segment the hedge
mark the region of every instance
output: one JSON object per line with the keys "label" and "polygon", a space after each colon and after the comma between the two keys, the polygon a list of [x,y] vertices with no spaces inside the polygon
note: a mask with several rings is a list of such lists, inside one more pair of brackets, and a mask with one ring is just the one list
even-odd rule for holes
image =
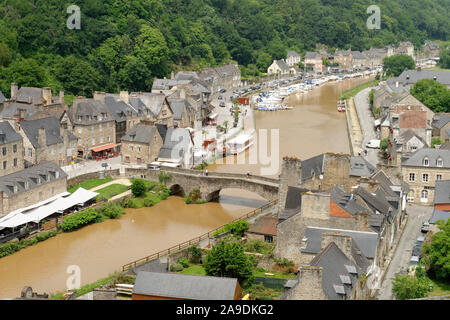
{"label": "hedge", "polygon": [[42,233],[38,235],[28,239],[23,239],[17,242],[10,242],[3,244],[0,245],[0,258],[6,256],[10,255],[26,247],[34,245],[51,237],[52,237],[59,233],[56,231],[51,231],[46,233]]}
{"label": "hedge", "polygon": [[61,225],[62,230],[65,232],[73,231],[93,222],[98,222],[102,220],[101,214],[94,209],[91,208],[86,210],[76,213],[66,218]]}

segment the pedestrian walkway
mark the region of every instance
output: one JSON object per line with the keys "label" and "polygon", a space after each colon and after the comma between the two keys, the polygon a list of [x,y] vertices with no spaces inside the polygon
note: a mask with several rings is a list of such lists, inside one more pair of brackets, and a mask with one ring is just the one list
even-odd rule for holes
{"label": "pedestrian walkway", "polygon": [[353,98],[348,100],[348,104],[346,112],[347,114],[349,126],[350,134],[350,142],[352,145],[353,155],[362,154],[363,150],[361,146],[363,141],[363,133],[359,121],[358,117]]}
{"label": "pedestrian walkway", "polygon": [[117,179],[101,185],[90,189],[92,191],[96,191],[114,184],[119,184],[127,186],[130,186],[131,184],[130,180],[129,179],[125,179],[121,178],[122,179]]}

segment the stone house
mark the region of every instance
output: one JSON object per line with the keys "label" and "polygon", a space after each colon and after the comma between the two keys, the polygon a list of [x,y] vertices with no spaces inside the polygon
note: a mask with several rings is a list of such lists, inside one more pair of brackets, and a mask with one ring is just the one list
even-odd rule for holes
{"label": "stone house", "polygon": [[239,87],[241,84],[241,72],[237,64],[238,63],[231,63],[218,67],[215,68],[215,69],[219,76],[218,82],[220,87],[226,89],[230,89]]}
{"label": "stone house", "polygon": [[72,124],[72,133],[78,137],[77,153],[79,157],[87,158],[101,156],[107,152],[111,154],[116,146],[115,121],[113,116],[105,104],[101,101],[80,97],[74,99],[72,107],[68,110],[68,116]]}
{"label": "stone house", "polygon": [[161,124],[165,125],[171,129],[174,125],[173,112],[165,94],[161,93],[134,93],[132,97],[138,97],[145,106],[148,111],[147,116],[145,120],[153,122],[153,124]]}
{"label": "stone house", "polygon": [[425,53],[428,58],[439,58],[440,54],[440,47],[437,43],[433,42],[427,42],[423,47],[423,49]]}
{"label": "stone house", "polygon": [[334,56],[334,62],[339,64],[340,69],[343,70],[349,70],[353,69],[353,58],[352,51],[350,50],[336,50]]}
{"label": "stone house", "polygon": [[290,71],[290,69],[289,67],[283,59],[279,60],[274,60],[272,64],[269,66],[267,71],[268,75],[278,75],[285,76],[289,75]]}
{"label": "stone house", "polygon": [[77,154],[77,144],[78,138],[70,131],[66,123],[61,123],[59,119],[55,118],[44,118],[40,119],[18,122],[17,124],[18,132],[23,136],[24,158],[25,162],[29,165],[33,164],[37,164],[44,161],[54,162],[60,166],[65,166],[70,164]]}
{"label": "stone house", "polygon": [[148,164],[157,160],[158,155],[163,144],[163,140],[156,126],[144,122],[136,125],[125,134],[122,138],[122,143],[121,162],[124,164]]}
{"label": "stone house", "polygon": [[32,105],[36,107],[41,106],[64,105],[64,91],[60,91],[58,96],[52,96],[51,88],[47,87],[43,88],[29,87],[23,87],[19,88],[17,83],[11,83],[11,96],[9,100],[8,98],[8,103],[12,103],[25,104]]}
{"label": "stone house", "polygon": [[169,95],[168,101],[174,113],[173,115],[174,123],[174,127],[178,127],[183,128],[188,127],[192,127],[194,122],[194,113],[189,103],[186,99],[172,98]]}
{"label": "stone house", "polygon": [[364,51],[361,53],[365,56],[366,62],[366,66],[374,68],[373,67],[382,65],[382,57],[378,50],[372,49]]}
{"label": "stone house", "polygon": [[278,221],[278,218],[274,216],[264,216],[257,219],[254,223],[250,225],[249,229],[245,232],[245,236],[249,239],[255,239],[270,243],[276,242],[276,225]]}
{"label": "stone house", "polygon": [[56,164],[52,162],[43,162],[26,169],[1,177],[0,178],[0,216],[5,215],[15,210],[21,209],[50,198],[56,195],[67,191],[67,174]]}
{"label": "stone house", "polygon": [[23,139],[21,135],[15,131],[9,122],[5,121],[0,123],[0,166],[0,176],[7,175],[24,169],[24,154]]}
{"label": "stone house", "polygon": [[404,181],[405,181],[409,184],[410,190],[408,194],[408,202],[412,202],[416,204],[429,205],[433,203],[434,197],[435,185],[437,181],[446,180],[450,180],[450,150],[442,149],[436,149],[424,148],[418,150],[402,161],[401,166],[401,172]]}
{"label": "stone house", "polygon": [[424,70],[421,69],[417,70],[406,70],[402,72],[398,78],[392,78],[388,79],[388,85],[393,86],[391,85],[397,83],[401,86],[407,87],[408,91],[417,81],[424,79],[432,79],[444,85],[450,89],[450,71],[442,70]]}
{"label": "stone house", "polygon": [[351,51],[352,59],[352,68],[355,69],[360,69],[364,67],[368,66],[367,60],[365,56],[359,51]]}
{"label": "stone house", "polygon": [[163,145],[160,150],[157,161],[167,163],[174,165],[180,166],[184,168],[190,168],[193,166],[194,146],[193,140],[189,130],[182,128],[168,128],[163,141]]}
{"label": "stone house", "polygon": [[407,41],[408,42],[400,42],[397,48],[395,48],[395,54],[404,54],[408,55],[413,58],[414,58],[414,46],[411,42]]}
{"label": "stone house", "polygon": [[295,65],[298,65],[301,61],[301,56],[295,51],[291,50],[287,52],[287,56],[286,61],[287,65],[291,67]]}
{"label": "stone house", "polygon": [[433,131],[432,132],[432,136],[441,138],[444,142],[450,140],[450,113],[443,113],[438,115],[433,119],[432,124]]}
{"label": "stone house", "polygon": [[394,141],[388,148],[392,160],[391,163],[393,165],[398,165],[401,163],[401,159],[404,154],[414,153],[416,151],[420,149],[429,147],[423,139],[412,130],[407,130],[407,131],[398,136]]}
{"label": "stone house", "polygon": [[307,52],[305,55],[304,63],[306,68],[311,69],[312,69],[314,73],[320,73],[324,71],[324,67],[322,58],[324,57],[320,54],[316,52]]}

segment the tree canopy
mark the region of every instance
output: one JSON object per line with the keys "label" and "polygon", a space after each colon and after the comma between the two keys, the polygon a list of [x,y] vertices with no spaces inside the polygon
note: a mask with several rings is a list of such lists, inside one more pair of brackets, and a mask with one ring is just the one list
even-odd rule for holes
{"label": "tree canopy", "polygon": [[[315,49],[317,43],[333,48],[361,50],[399,43],[408,40],[418,46],[428,39],[448,40],[450,34],[449,1],[435,0],[377,0],[381,10],[381,30],[369,30],[365,24],[370,15],[365,10],[373,4],[372,0],[142,0],[80,0],[76,2],[81,12],[81,29],[70,29],[66,26],[68,2],[62,0],[44,1],[22,0],[0,0],[0,90],[8,95],[11,79],[22,85],[45,85],[57,90],[62,89],[73,95],[90,95],[86,91],[92,89],[85,82],[93,82],[97,90],[115,92],[121,89],[136,90],[149,90],[154,77],[168,76],[172,70],[187,69],[197,70],[206,66],[214,66],[234,60],[243,66],[244,72],[250,76],[266,70],[273,59],[284,58],[287,50],[295,50],[301,53]],[[39,65],[32,73],[27,66],[20,66],[22,61]],[[79,80],[80,72],[84,68],[85,73]],[[75,61],[81,62],[79,67],[74,66]]]}
{"label": "tree canopy", "polygon": [[440,280],[448,280],[450,276],[450,219],[445,222],[441,221],[439,225],[440,231],[434,234],[433,238],[430,244],[424,244],[424,257],[422,258],[429,266],[428,272],[431,276],[436,278]]}
{"label": "tree canopy", "polygon": [[412,95],[427,106],[434,112],[438,113],[443,112],[450,112],[450,90],[444,85],[432,79],[424,79],[416,82],[410,91]]}
{"label": "tree canopy", "polygon": [[383,67],[385,71],[387,76],[390,76],[397,77],[406,69],[410,70],[414,70],[415,68],[415,63],[413,58],[407,55],[403,54],[399,54],[388,57],[387,57],[383,59]]}

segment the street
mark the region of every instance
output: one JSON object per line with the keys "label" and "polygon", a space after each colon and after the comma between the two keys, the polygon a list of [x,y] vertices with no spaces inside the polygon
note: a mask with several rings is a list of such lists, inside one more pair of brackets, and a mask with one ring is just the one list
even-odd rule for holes
{"label": "street", "polygon": [[433,207],[420,206],[414,205],[408,205],[407,210],[408,216],[408,220],[405,228],[399,242],[395,253],[386,272],[387,272],[379,290],[378,297],[379,300],[389,300],[393,299],[392,290],[392,281],[395,277],[395,274],[408,269],[409,260],[410,260],[413,247],[418,236],[423,235],[421,232],[421,227],[423,223],[431,218],[433,210]]}

